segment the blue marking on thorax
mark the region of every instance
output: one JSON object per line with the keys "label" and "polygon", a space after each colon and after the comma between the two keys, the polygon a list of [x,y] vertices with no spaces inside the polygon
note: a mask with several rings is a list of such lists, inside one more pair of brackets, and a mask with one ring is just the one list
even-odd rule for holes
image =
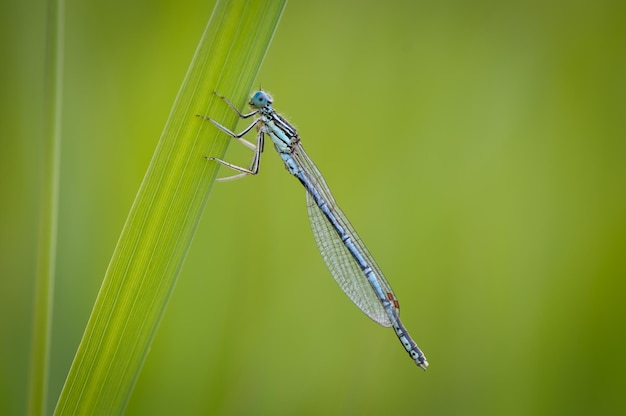
{"label": "blue marking on thorax", "polygon": [[276,149],[281,155],[290,151],[291,142],[291,138],[285,134],[285,132],[276,125],[274,121],[270,119],[264,121],[265,132],[269,135],[271,139],[274,144]]}

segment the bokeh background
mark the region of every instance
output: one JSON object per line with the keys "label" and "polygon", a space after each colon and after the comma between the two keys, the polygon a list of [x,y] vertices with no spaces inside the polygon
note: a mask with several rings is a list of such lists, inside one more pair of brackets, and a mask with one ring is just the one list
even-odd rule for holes
{"label": "bokeh background", "polygon": [[[303,190],[268,147],[259,177],[216,185],[126,413],[134,415],[209,414],[231,415],[410,414],[451,415],[613,415],[625,413],[626,221],[626,7],[624,1],[348,1],[322,0],[289,3],[257,81],[274,95],[276,108],[292,120],[340,203],[385,272],[401,302],[403,320],[432,364],[427,374],[414,366],[390,330],[377,326],[357,310],[336,286],[316,249],[307,221]],[[61,389],[111,255],[191,57],[212,10],[212,1],[137,0],[67,1],[65,75],[59,235],[50,386],[51,411]],[[1,3],[0,131],[0,415],[19,415],[25,412],[36,247],[38,192],[40,182],[45,2],[30,0]],[[246,164],[249,152],[231,145],[228,159]]]}

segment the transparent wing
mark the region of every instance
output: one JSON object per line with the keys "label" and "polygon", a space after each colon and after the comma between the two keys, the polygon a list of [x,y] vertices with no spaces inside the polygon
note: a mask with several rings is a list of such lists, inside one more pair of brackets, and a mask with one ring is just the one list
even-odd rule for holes
{"label": "transparent wing", "polygon": [[[317,205],[313,197],[307,191],[307,209],[314,237],[321,254],[330,272],[344,293],[351,299],[354,304],[373,320],[383,326],[390,327],[392,324],[379,298],[356,261],[341,240],[332,225]],[[385,297],[393,302],[399,315],[399,304],[389,284],[362,241],[335,201],[320,172],[304,151],[303,147],[299,144],[294,147],[292,155],[298,162],[316,188],[324,197],[343,228],[348,231],[357,247],[376,275]]]}

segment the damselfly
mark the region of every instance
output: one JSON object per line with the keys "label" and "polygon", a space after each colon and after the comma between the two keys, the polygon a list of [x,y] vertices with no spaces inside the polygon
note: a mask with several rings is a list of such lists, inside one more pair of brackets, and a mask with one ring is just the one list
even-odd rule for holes
{"label": "damselfly", "polygon": [[[243,115],[226,97],[220,96],[243,120],[256,115],[255,121],[238,135],[212,119],[204,117],[225,133],[253,150],[254,154],[249,168],[241,167],[217,158],[207,157],[207,160],[215,161],[240,173],[219,180],[232,180],[248,175],[256,175],[259,170],[260,159],[264,146],[264,137],[268,135],[290,174],[294,175],[306,189],[307,209],[315,240],[325,262],[332,275],[343,291],[363,312],[380,325],[393,328],[398,338],[415,363],[424,370],[429,365],[424,355],[410,336],[399,318],[399,303],[390,286],[377,264],[348,220],[335,201],[320,172],[305,152],[300,142],[300,138],[295,128],[272,108],[272,96],[262,90],[253,94],[249,102],[252,112]],[[242,138],[256,126],[257,131],[257,143],[253,144]]]}

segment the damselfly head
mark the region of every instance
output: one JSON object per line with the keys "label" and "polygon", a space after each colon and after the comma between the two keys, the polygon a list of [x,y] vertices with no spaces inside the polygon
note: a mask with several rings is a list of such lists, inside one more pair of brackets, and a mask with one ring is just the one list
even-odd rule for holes
{"label": "damselfly head", "polygon": [[248,104],[253,108],[257,108],[258,109],[269,106],[273,103],[273,99],[269,94],[263,91],[256,91],[252,96]]}

